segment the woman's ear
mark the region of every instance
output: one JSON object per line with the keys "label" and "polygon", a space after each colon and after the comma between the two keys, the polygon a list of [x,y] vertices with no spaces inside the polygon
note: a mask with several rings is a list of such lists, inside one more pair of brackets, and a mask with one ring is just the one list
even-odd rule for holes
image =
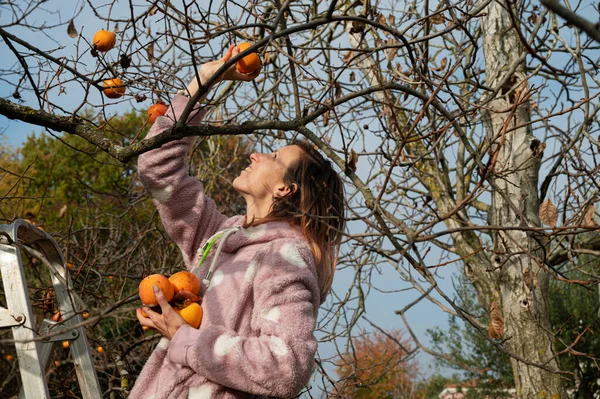
{"label": "woman's ear", "polygon": [[281,185],[277,187],[276,192],[273,196],[275,198],[282,198],[286,196],[294,193],[297,191],[298,187],[296,183],[292,183],[292,185],[290,186],[286,186],[285,184],[281,184]]}

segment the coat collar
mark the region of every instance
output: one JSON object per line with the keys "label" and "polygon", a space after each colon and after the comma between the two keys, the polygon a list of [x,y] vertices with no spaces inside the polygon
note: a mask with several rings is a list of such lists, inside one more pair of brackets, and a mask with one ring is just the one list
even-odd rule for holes
{"label": "coat collar", "polygon": [[254,244],[267,243],[277,239],[285,238],[305,240],[302,234],[300,227],[285,221],[273,221],[246,228],[242,227],[245,221],[245,216],[241,215],[229,219],[220,226],[220,230],[236,227],[241,227],[239,231],[229,236],[223,246],[223,251],[231,253],[236,252],[241,248],[245,246]]}

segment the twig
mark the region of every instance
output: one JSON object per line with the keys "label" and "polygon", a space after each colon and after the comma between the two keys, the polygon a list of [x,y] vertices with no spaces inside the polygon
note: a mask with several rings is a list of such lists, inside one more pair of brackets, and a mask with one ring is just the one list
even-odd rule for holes
{"label": "twig", "polygon": [[541,0],[541,3],[546,7],[564,19],[569,23],[579,28],[588,34],[590,37],[600,43],[600,30],[598,30],[598,26],[581,17],[568,9],[557,2],[553,0]]}

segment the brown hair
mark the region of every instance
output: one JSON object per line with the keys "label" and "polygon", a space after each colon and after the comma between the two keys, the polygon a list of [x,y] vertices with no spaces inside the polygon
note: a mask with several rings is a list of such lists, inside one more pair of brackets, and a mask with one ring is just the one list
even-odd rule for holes
{"label": "brown hair", "polygon": [[311,144],[306,141],[299,140],[292,143],[302,149],[302,154],[299,159],[289,166],[283,177],[283,183],[290,188],[295,187],[286,195],[280,198],[275,197],[267,218],[255,222],[251,221],[247,225],[254,225],[276,220],[285,220],[300,227],[303,235],[309,242],[321,280],[320,288],[323,299],[331,287],[336,266],[343,232],[345,227],[345,207],[343,182],[334,170],[330,161],[326,160]]}

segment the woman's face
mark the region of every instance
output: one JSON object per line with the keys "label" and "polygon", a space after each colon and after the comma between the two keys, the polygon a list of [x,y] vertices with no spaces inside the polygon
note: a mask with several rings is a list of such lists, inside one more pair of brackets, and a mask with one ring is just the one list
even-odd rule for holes
{"label": "woman's face", "polygon": [[283,177],[289,166],[299,159],[303,150],[298,146],[293,145],[283,147],[276,151],[270,154],[260,153],[253,153],[250,157],[251,164],[239,174],[233,181],[233,187],[244,196],[248,204],[272,203],[272,196],[280,197],[288,193],[291,188],[287,187],[283,184]]}

